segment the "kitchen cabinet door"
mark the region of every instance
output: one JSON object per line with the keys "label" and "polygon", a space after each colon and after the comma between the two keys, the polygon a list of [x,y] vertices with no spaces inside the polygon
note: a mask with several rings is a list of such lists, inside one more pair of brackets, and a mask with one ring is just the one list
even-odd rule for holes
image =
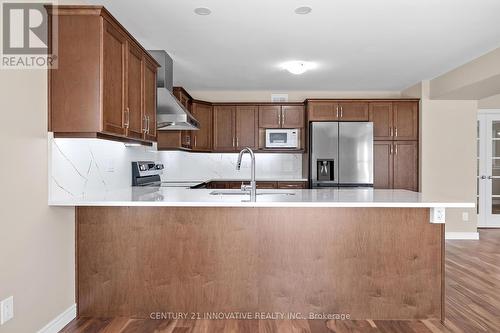
{"label": "kitchen cabinet door", "polygon": [[208,104],[196,102],[192,102],[192,113],[195,118],[199,121],[200,125],[200,129],[192,132],[193,140],[192,145],[192,149],[200,151],[210,151],[212,147],[212,106]]}
{"label": "kitchen cabinet door", "polygon": [[142,51],[129,41],[128,43],[126,65],[127,63],[126,80],[127,91],[126,98],[127,104],[126,111],[126,115],[128,119],[127,134],[128,137],[138,139],[142,139],[146,129],[146,124],[144,120],[142,95],[143,91],[143,79],[142,70],[143,60]]}
{"label": "kitchen cabinet door", "polygon": [[393,172],[393,189],[404,189],[414,191],[418,191],[418,146],[416,141],[394,141],[394,150],[393,157],[394,161]]}
{"label": "kitchen cabinet door", "polygon": [[[256,184],[256,188],[259,189],[276,189],[277,187],[277,183],[275,182],[262,181],[258,181]],[[249,185],[250,183],[248,182],[247,184]]]}
{"label": "kitchen cabinet door", "polygon": [[143,59],[144,95],[143,96],[144,120],[146,124],[146,128],[144,136],[145,140],[152,141],[156,141],[157,135],[157,122],[156,118],[157,110],[157,97],[156,78],[157,72],[156,65],[150,62],[146,59]]}
{"label": "kitchen cabinet door", "polygon": [[404,102],[394,102],[393,107],[394,117],[393,115],[394,123],[394,140],[418,140],[418,102],[402,101]]}
{"label": "kitchen cabinet door", "polygon": [[281,106],[277,105],[268,105],[266,106],[259,106],[259,112],[258,116],[259,120],[259,128],[281,128]]}
{"label": "kitchen cabinet door", "polygon": [[338,105],[336,102],[328,101],[312,101],[307,104],[308,121],[337,121],[339,118]]}
{"label": "kitchen cabinet door", "polygon": [[369,107],[367,102],[339,102],[339,121],[368,121],[369,117]]}
{"label": "kitchen cabinet door", "polygon": [[392,189],[393,185],[393,150],[394,150],[392,141],[374,141],[374,189]]}
{"label": "kitchen cabinet door", "polygon": [[213,146],[215,151],[234,151],[236,147],[234,128],[235,128],[234,123],[236,108],[235,106],[226,106],[214,106],[214,117],[213,115],[214,122],[213,131],[214,129],[213,138]]}
{"label": "kitchen cabinet door", "polygon": [[374,140],[393,140],[393,104],[390,102],[374,102],[369,104],[369,121],[373,122],[374,130]]}
{"label": "kitchen cabinet door", "polygon": [[290,182],[285,182],[281,181],[277,183],[277,188],[280,189],[306,189],[307,187],[307,182],[298,181]]}
{"label": "kitchen cabinet door", "polygon": [[235,120],[236,128],[235,127],[236,139],[236,146],[238,150],[247,147],[254,149],[257,149],[258,146],[257,141],[258,119],[258,106],[236,106]]}
{"label": "kitchen cabinet door", "polygon": [[129,111],[125,109],[126,57],[126,52],[127,44],[126,37],[111,24],[104,20],[103,29],[103,55],[102,74],[103,82],[102,86],[103,92],[102,96],[103,110],[103,131],[109,133],[125,136],[129,121]]}
{"label": "kitchen cabinet door", "polygon": [[282,106],[281,128],[302,128],[305,126],[304,121],[304,115],[305,111],[303,106],[286,105]]}

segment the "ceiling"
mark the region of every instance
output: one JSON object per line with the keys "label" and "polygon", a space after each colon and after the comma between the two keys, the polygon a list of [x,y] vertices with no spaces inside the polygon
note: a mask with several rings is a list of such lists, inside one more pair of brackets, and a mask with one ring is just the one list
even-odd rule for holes
{"label": "ceiling", "polygon": [[[146,48],[164,49],[174,58],[174,83],[190,90],[274,90],[278,91],[297,90],[401,90],[421,80],[433,78],[500,46],[500,1],[495,0],[238,0],[92,0],[86,2],[104,5]],[[278,64],[291,60],[316,61],[319,67],[302,75],[293,75],[280,68]],[[312,12],[306,16],[293,13],[295,8],[304,5],[312,6]],[[198,16],[192,12],[197,7],[209,7],[213,13],[208,16]]]}

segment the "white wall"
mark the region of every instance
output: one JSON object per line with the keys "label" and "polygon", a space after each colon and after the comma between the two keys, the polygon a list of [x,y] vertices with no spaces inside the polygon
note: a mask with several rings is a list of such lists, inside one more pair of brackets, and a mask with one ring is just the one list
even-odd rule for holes
{"label": "white wall", "polygon": [[[404,91],[403,96],[421,98],[420,115],[420,135],[421,139],[420,154],[420,175],[421,191],[426,195],[438,198],[442,196],[470,202],[476,202],[476,134],[477,112],[477,101],[461,100],[430,100],[429,95],[429,82],[425,81]],[[446,232],[477,232],[477,217],[475,209],[447,209]],[[462,221],[462,212],[469,212],[469,222]]]}
{"label": "white wall", "polygon": [[190,95],[195,99],[204,100],[212,102],[271,102],[271,94],[276,93],[280,93],[288,94],[289,102],[302,102],[308,98],[391,98],[399,98],[401,95],[399,91],[272,91],[268,90],[254,91],[189,91]]}
{"label": "white wall", "polygon": [[[162,179],[166,181],[184,180],[191,181],[203,181],[211,179],[250,179],[250,159],[248,155],[245,155],[242,160],[241,171],[236,171],[236,165],[238,154],[204,153],[170,152],[160,152],[158,158],[164,163],[166,168]],[[287,179],[302,179],[302,154],[282,154],[258,153],[256,156],[256,175],[257,179],[270,179],[274,180]]]}
{"label": "white wall", "polygon": [[479,100],[479,104],[478,105],[479,109],[500,109],[500,94],[496,95],[494,95],[484,99]]}
{"label": "white wall", "polygon": [[0,131],[0,182],[1,186],[0,199],[0,300],[14,295],[15,318],[0,327],[0,332],[16,333],[35,332],[65,310],[75,303],[75,275],[74,208],[57,208],[48,206],[48,190],[47,99],[47,78],[45,70],[0,70],[0,110],[2,118],[2,131]]}

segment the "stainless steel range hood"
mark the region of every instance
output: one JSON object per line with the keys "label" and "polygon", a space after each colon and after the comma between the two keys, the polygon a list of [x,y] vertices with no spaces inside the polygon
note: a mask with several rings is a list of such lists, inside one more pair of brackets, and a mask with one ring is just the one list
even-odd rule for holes
{"label": "stainless steel range hood", "polygon": [[149,50],[149,52],[161,66],[158,70],[157,77],[157,130],[199,130],[199,123],[183,105],[172,95],[173,77],[173,62],[169,55],[164,50]]}

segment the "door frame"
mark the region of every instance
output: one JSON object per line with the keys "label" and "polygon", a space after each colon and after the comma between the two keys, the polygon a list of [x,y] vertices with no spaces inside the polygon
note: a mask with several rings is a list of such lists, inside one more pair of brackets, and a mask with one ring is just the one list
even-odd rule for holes
{"label": "door frame", "polygon": [[493,179],[500,179],[500,176],[492,177],[492,169],[493,153],[492,144],[493,140],[492,133],[492,121],[500,121],[500,109],[484,109],[478,111],[477,123],[479,132],[477,139],[479,142],[477,146],[479,150],[477,153],[478,165],[477,175],[478,187],[478,191],[477,195],[478,201],[478,228],[500,228],[500,214],[492,214],[492,187]]}

